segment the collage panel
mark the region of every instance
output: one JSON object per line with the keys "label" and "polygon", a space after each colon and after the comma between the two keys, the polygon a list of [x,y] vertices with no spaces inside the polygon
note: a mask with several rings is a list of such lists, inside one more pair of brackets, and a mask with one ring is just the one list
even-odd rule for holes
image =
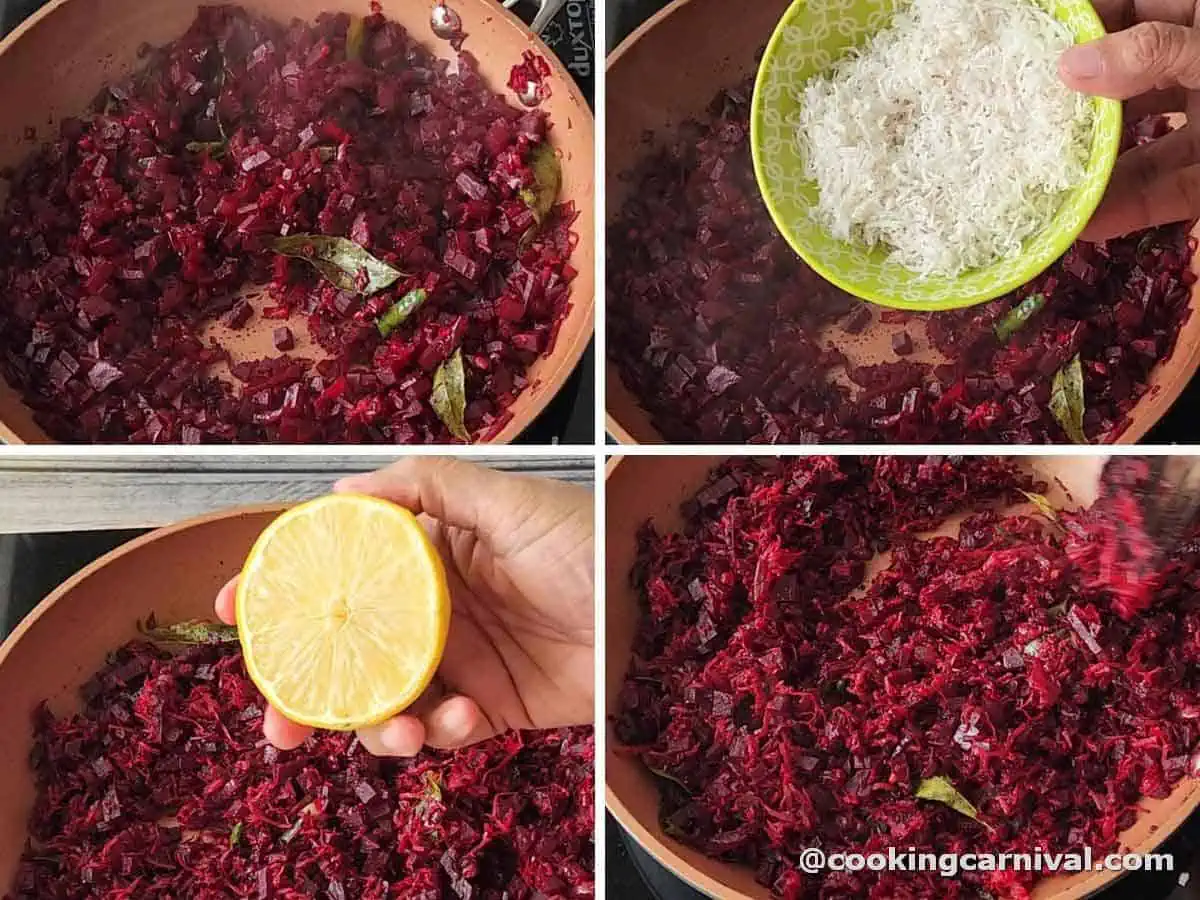
{"label": "collage panel", "polygon": [[6,244],[0,257],[0,289],[16,299],[0,306],[0,438],[10,443],[263,444],[594,443],[594,290],[593,9],[590,0],[457,0],[453,2],[340,0],[207,6],[194,0],[36,2],[7,0],[0,5],[7,36],[0,48],[0,81],[8,88],[0,117],[0,204]]}
{"label": "collage panel", "polygon": [[619,457],[607,468],[605,585],[607,876],[609,895],[631,898],[986,897],[1192,898],[1196,889],[1195,703],[1200,699],[1196,662],[1198,527],[1195,500],[1196,456],[656,456]]}
{"label": "collage panel", "polygon": [[0,613],[6,639],[0,649],[0,894],[13,900],[61,898],[294,898],[595,897],[593,685],[593,460],[579,457],[405,457],[139,459],[113,455],[82,458],[0,453]]}
{"label": "collage panel", "polygon": [[1198,59],[1193,5],[1106,0],[1046,3],[1030,0],[867,2],[770,0],[730,11],[720,0],[609,3],[605,92],[606,246],[606,420],[609,437],[623,444],[1013,444],[1196,443],[1197,353],[1194,152],[1180,72]]}

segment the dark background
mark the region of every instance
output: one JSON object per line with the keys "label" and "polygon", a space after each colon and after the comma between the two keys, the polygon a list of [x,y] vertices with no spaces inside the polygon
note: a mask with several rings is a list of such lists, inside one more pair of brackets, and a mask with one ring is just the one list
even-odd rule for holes
{"label": "dark background", "polygon": [[[542,414],[514,443],[528,445],[561,444],[592,444],[594,437],[593,410],[596,402],[594,370],[595,347],[593,341],[573,373]],[[593,104],[595,59],[594,0],[570,0],[545,30],[543,38],[571,73],[590,105]],[[25,18],[45,4],[46,0],[0,0],[0,32],[6,34]],[[539,6],[532,0],[522,0],[514,10],[527,22],[531,21]]]}

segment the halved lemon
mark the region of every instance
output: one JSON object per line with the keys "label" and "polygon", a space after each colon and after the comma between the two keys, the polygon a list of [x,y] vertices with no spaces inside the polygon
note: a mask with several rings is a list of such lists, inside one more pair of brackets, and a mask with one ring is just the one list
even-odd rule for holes
{"label": "halved lemon", "polygon": [[450,604],[445,572],[440,557],[413,513],[388,501],[361,495],[341,494],[322,497],[295,507],[279,516],[256,540],[241,574],[235,599],[238,630],[249,675],[268,701],[290,720],[322,729],[349,730],[382,722],[409,706],[426,688],[440,663],[449,626]]}

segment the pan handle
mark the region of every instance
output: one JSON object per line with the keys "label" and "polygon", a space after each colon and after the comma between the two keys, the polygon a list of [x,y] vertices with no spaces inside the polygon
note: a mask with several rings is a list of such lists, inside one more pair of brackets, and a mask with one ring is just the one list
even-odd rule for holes
{"label": "pan handle", "polygon": [[[533,32],[540,34],[553,19],[566,3],[566,0],[537,0],[539,9],[530,26]],[[518,4],[521,0],[503,0],[502,5],[509,10]]]}

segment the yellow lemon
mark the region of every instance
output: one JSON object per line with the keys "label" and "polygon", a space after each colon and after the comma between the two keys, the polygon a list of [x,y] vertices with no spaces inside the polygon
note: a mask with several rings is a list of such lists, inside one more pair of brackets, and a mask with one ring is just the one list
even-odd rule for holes
{"label": "yellow lemon", "polygon": [[256,540],[241,574],[235,598],[238,629],[248,673],[269,702],[293,721],[322,729],[349,730],[382,722],[412,704],[428,685],[442,657],[449,624],[450,604],[445,571],[439,556],[413,513],[381,498],[339,493],[301,504],[280,515]]}

